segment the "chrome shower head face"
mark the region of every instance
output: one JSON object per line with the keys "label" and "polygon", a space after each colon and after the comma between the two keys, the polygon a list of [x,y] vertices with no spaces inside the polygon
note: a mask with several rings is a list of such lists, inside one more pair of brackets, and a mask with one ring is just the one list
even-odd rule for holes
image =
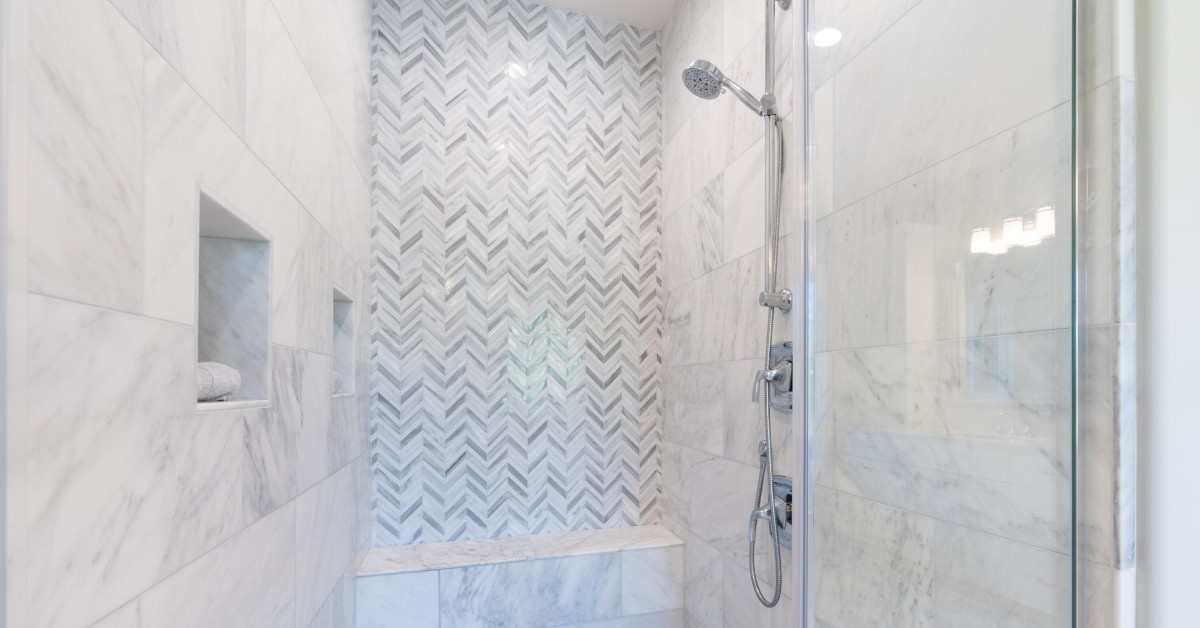
{"label": "chrome shower head face", "polygon": [[685,86],[689,91],[700,98],[709,100],[717,98],[721,94],[725,81],[725,77],[715,65],[703,60],[695,60],[682,72],[682,79]]}
{"label": "chrome shower head face", "polygon": [[717,98],[725,91],[732,93],[735,97],[758,115],[768,115],[775,104],[773,98],[761,101],[739,85],[726,77],[713,63],[699,59],[692,62],[682,73],[682,79],[685,86],[691,93],[703,99],[710,100]]}

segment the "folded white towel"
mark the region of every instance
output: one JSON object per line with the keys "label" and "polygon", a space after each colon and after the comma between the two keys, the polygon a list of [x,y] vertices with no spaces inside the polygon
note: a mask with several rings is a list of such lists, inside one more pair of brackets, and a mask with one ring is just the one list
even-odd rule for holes
{"label": "folded white towel", "polygon": [[227,401],[240,387],[241,380],[240,373],[232,367],[214,362],[200,362],[197,368],[197,398],[199,402],[220,401]]}

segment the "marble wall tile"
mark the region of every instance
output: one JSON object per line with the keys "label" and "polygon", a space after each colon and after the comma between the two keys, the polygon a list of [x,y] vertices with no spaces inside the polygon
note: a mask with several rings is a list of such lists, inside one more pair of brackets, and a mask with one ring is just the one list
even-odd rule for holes
{"label": "marble wall tile", "polygon": [[688,489],[691,493],[690,512],[688,518],[689,527],[694,534],[726,555],[744,560],[748,558],[748,550],[746,538],[748,517],[753,504],[754,490],[758,475],[758,467],[746,465],[721,458],[709,458],[688,469],[689,480]]}
{"label": "marble wall tile", "polygon": [[722,424],[724,420],[726,368],[722,363],[667,367],[664,372],[664,409],[662,436],[664,440],[707,452],[714,455],[722,455],[724,449]]}
{"label": "marble wall tile", "polygon": [[33,292],[131,312],[140,312],[142,305],[142,237],[143,229],[142,160],[143,62],[141,37],[109,3],[49,0],[31,4],[30,26],[29,127],[29,161],[28,288]]}
{"label": "marble wall tile", "polygon": [[555,628],[684,628],[685,624],[683,612],[679,609],[665,612],[633,616],[629,616],[606,620],[563,625]]}
{"label": "marble wall tile", "polygon": [[1058,222],[1066,225],[1070,200],[1070,140],[1069,109],[1060,107],[817,221],[816,285],[818,310],[816,336],[819,349],[870,346],[989,334],[1064,328],[1069,322],[1070,238],[1056,236],[1034,247],[1020,247],[998,256],[970,253],[971,231],[1049,204],[1058,208]]}
{"label": "marble wall tile", "polygon": [[933,626],[935,569],[934,560],[935,524],[931,519],[817,486],[814,493],[814,508],[823,515],[814,520],[812,548],[813,611],[818,625],[829,626]]}
{"label": "marble wall tile", "polygon": [[1015,625],[1053,627],[1071,625],[1071,573],[1069,557],[939,521],[935,525],[933,553],[935,571],[933,597],[935,625],[1010,626]]}
{"label": "marble wall tile", "polygon": [[296,466],[295,475],[299,491],[305,491],[342,467],[336,463],[349,461],[351,451],[347,451],[339,425],[333,421],[333,405],[331,397],[331,364],[329,356],[276,345],[272,349],[272,416],[277,423],[285,425],[295,434],[296,450]]}
{"label": "marble wall tile", "polygon": [[761,141],[754,145],[730,164],[725,174],[724,199],[725,261],[730,262],[762,247],[764,243],[764,156]]}
{"label": "marble wall tile", "polygon": [[[578,557],[539,560],[446,570],[440,572],[440,616],[443,624],[463,627],[504,625],[549,626],[620,617],[621,595],[619,554],[610,553]],[[519,590],[512,587],[513,582],[523,582],[524,586]]]}
{"label": "marble wall tile", "polygon": [[297,254],[296,215],[300,208],[290,194],[226,124],[158,53],[146,44],[145,182],[144,311],[145,315],[194,325],[196,310],[197,207],[200,192],[218,200],[223,207],[270,238],[272,263],[272,340],[296,346],[292,265]]}
{"label": "marble wall tile", "polygon": [[691,155],[692,130],[689,122],[684,127],[681,132],[665,143],[662,154],[662,182],[664,216],[669,216],[690,199],[693,189]]}
{"label": "marble wall tile", "polygon": [[[32,555],[27,571],[31,586],[30,624],[42,626],[84,626],[112,611],[164,575],[164,559],[196,548],[173,548],[163,528],[169,529],[187,494],[161,488],[170,473],[171,428],[189,419],[194,402],[194,344],[192,328],[36,296],[30,300],[29,380],[29,543],[41,549]],[[62,382],[72,382],[73,394],[63,394]],[[172,353],[154,354],[161,346],[175,349]],[[69,606],[60,602],[67,597],[77,601]]]}
{"label": "marble wall tile", "polygon": [[689,533],[685,539],[684,554],[684,597],[687,625],[696,628],[720,628],[722,624],[722,606],[723,566],[721,553],[698,537]]}
{"label": "marble wall tile", "polygon": [[297,628],[350,628],[358,625],[355,618],[356,602],[356,593],[355,588],[357,579],[354,573],[353,565],[350,565],[338,580],[336,585],[312,619],[305,623],[298,619]]}
{"label": "marble wall tile", "polygon": [[[834,200],[839,207],[869,195],[966,148],[1068,100],[1071,41],[1059,34],[1070,31],[1071,12],[1069,5],[1028,0],[1000,4],[979,1],[937,0],[918,4],[842,69],[835,80],[834,109],[839,113],[835,121]],[[878,108],[876,94],[907,94],[886,108]],[[975,76],[989,76],[989,81],[972,81]],[[1020,39],[1009,36],[1017,30],[1024,34]]]}
{"label": "marble wall tile", "polygon": [[363,79],[369,70],[368,65],[359,65],[363,59],[352,48],[338,16],[337,2],[325,0],[271,0],[322,100],[339,132],[344,145],[342,149],[350,154],[361,176],[366,177],[369,172],[370,109],[369,100],[369,83]]}
{"label": "marble wall tile", "polygon": [[664,270],[664,287],[669,290],[714,270],[725,262],[724,235],[724,204],[723,177],[718,176],[694,197],[673,214],[664,219],[663,226]]}
{"label": "marble wall tile", "polygon": [[267,628],[287,628],[296,626],[296,603],[294,586],[295,560],[295,512],[290,504],[266,517],[156,586],[139,598],[143,626],[178,626],[184,628],[200,628],[210,626],[253,626]]}
{"label": "marble wall tile", "polygon": [[270,0],[245,0],[247,13],[246,142],[269,168],[280,178],[321,225],[328,227],[332,219],[331,148],[334,144],[336,132],[318,93]]}
{"label": "marble wall tile", "polygon": [[297,282],[297,330],[301,348],[328,355],[332,355],[332,263],[329,233],[313,218],[306,213],[300,212],[298,227],[298,241],[299,247],[293,271]]}
{"label": "marble wall tile", "polygon": [[621,593],[621,614],[626,615],[639,615],[684,608],[684,550],[682,546],[673,547],[635,550],[620,552]]}
{"label": "marble wall tile", "polygon": [[[760,33],[764,26],[766,17],[765,3],[759,2],[744,2],[737,0],[724,0],[723,32],[724,60],[732,59],[749,46],[753,45],[761,48],[763,44],[761,37],[756,38],[756,34]],[[781,12],[777,7],[776,12]]]}
{"label": "marble wall tile", "polygon": [[[767,608],[760,603],[752,587],[749,572],[744,560],[738,560],[725,556],[722,560],[722,626],[729,628],[748,626],[767,628],[792,628],[795,614],[790,597],[785,592],[775,607]],[[764,587],[764,594],[773,596],[774,568],[760,564],[761,583]],[[785,582],[791,577],[785,574]]]}
{"label": "marble wall tile", "polygon": [[297,618],[302,625],[308,625],[355,557],[354,539],[357,520],[355,510],[354,466],[346,466],[307,491],[299,495],[295,503],[295,551],[296,570],[294,598]]}
{"label": "marble wall tile", "polygon": [[[764,133],[764,124],[762,118],[756,115],[737,100],[727,95],[714,102],[706,103],[702,102],[699,107],[722,106],[728,111],[725,116],[729,137],[729,156],[731,161],[741,158],[753,146],[763,139]],[[765,50],[762,44],[764,30],[761,21],[752,41],[745,46],[737,54],[721,66],[730,78],[753,93],[761,91],[765,86],[763,75],[765,63],[764,58]],[[777,55],[777,64],[781,60]]]}
{"label": "marble wall tile", "polygon": [[185,0],[166,3],[149,0],[113,0],[113,4],[140,33],[145,40],[180,74],[229,127],[239,133],[244,129],[245,61],[245,0],[228,0],[217,2],[202,0]]}
{"label": "marble wall tile", "polygon": [[415,627],[438,626],[440,621],[439,608],[439,571],[423,571],[414,573],[361,577],[357,579],[356,608],[356,628],[393,628],[403,625],[410,625]]}
{"label": "marble wall tile", "polygon": [[[826,47],[811,46],[810,83],[815,86],[825,87],[838,71],[907,13],[920,0],[870,0],[864,1],[842,0],[817,0],[812,3],[809,31],[814,33],[827,28],[836,28],[843,36],[837,45]],[[819,146],[832,146],[820,142]]]}

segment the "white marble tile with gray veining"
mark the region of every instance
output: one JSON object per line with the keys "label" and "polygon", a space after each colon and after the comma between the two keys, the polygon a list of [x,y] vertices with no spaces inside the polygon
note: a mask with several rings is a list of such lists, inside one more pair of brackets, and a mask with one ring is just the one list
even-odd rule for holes
{"label": "white marble tile with gray veining", "polygon": [[295,509],[288,504],[252,525],[231,539],[155,586],[139,598],[143,626],[177,626],[181,628],[201,628],[211,626],[252,626],[266,628],[292,628],[297,625],[296,604]]}
{"label": "white marble tile with gray veining", "polygon": [[620,554],[621,592],[621,614],[626,615],[638,615],[684,608],[684,551],[682,546],[671,547],[625,551]]}
{"label": "white marble tile with gray veining", "polygon": [[[516,625],[533,627],[550,626],[619,617],[621,604],[620,553],[600,554],[451,569],[440,572],[440,612],[442,624],[468,628],[477,626]],[[513,582],[523,583],[519,590],[512,586]]]}
{"label": "white marble tile with gray veining", "polygon": [[1051,628],[1070,624],[1072,591],[1069,557],[938,521],[935,525],[933,558],[935,571],[933,597],[935,625],[1009,626],[1014,625]]}
{"label": "white marble tile with gray veining", "polygon": [[439,627],[439,574],[436,570],[410,573],[358,577],[357,582],[355,628],[395,628],[399,626],[410,626],[414,628]]}
{"label": "white marble tile with gray veining", "polygon": [[931,519],[817,486],[814,496],[812,591],[813,614],[820,626],[933,626],[935,569],[934,558],[935,524]]}
{"label": "white marble tile with gray veining", "polygon": [[245,63],[245,0],[227,0],[220,2],[193,0],[166,3],[149,0],[113,0],[112,4],[129,20],[151,46],[174,67],[228,125],[240,133],[244,127]]}
{"label": "white marble tile with gray veining", "polygon": [[[1070,31],[1070,6],[1033,0],[1003,3],[934,0],[919,3],[840,70],[834,81],[835,140],[839,149],[834,155],[834,202],[841,207],[901,180],[952,155],[1069,100],[1071,83],[1062,79],[1070,73],[1071,39],[1060,34]],[[888,107],[878,107],[880,94],[887,94]],[[1021,38],[1010,37],[1013,32],[1022,32]],[[988,81],[972,80],[987,75]]]}
{"label": "white marble tile with gray veining", "polygon": [[723,177],[717,177],[694,197],[673,214],[664,219],[663,234],[664,285],[669,290],[714,270],[724,263],[723,228]]}
{"label": "white marble tile with gray veining", "polygon": [[109,3],[47,0],[30,4],[29,137],[28,288],[33,292],[130,312],[142,311],[143,232],[143,61],[142,38]]}
{"label": "white marble tile with gray veining", "polygon": [[355,481],[356,475],[352,466],[346,466],[307,491],[299,495],[295,502],[295,603],[297,618],[301,625],[307,625],[355,558],[355,530],[357,526]]}

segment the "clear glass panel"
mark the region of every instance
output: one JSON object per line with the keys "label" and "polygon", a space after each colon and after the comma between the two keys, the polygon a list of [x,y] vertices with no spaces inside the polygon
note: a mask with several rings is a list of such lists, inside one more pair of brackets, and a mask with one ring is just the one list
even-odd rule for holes
{"label": "clear glass panel", "polygon": [[1073,340],[1073,8],[1070,0],[809,0],[810,230],[811,285],[808,401],[809,465],[809,626],[838,628],[890,626],[1070,626],[1072,622]]}

